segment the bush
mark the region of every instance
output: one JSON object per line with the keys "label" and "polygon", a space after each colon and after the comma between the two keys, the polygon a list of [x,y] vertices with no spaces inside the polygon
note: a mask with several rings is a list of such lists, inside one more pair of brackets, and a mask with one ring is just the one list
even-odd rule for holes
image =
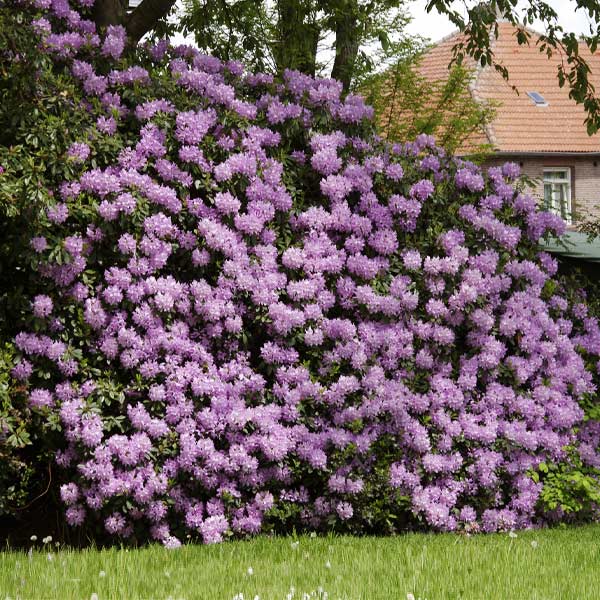
{"label": "bush", "polygon": [[[71,526],[101,521],[107,534],[138,540],[150,536],[174,547],[186,535],[208,542],[274,529],[298,528],[388,532],[410,527],[495,531],[538,524],[561,515],[544,500],[544,467],[570,464],[573,455],[591,470],[598,466],[598,426],[585,420],[582,406],[594,400],[599,330],[584,304],[562,291],[555,278],[557,263],[538,249],[537,240],[565,228],[560,218],[536,210],[534,200],[513,187],[519,171],[512,163],[482,175],[474,165],[448,156],[426,135],[412,143],[388,145],[373,134],[372,111],[357,97],[340,98],[341,85],[287,71],[282,84],[265,75],[244,74],[243,67],[161,42],[124,57],[124,30],[112,27],[102,39],[61,2],[36,2],[41,15],[26,7],[52,65],[54,81],[64,82],[71,105],[59,111],[67,148],[51,150],[65,180],[55,185],[47,179],[49,208],[38,220],[24,261],[41,276],[28,290],[32,309],[15,341],[20,356],[11,374],[27,389],[29,407],[48,428],[61,427],[60,436],[45,440],[63,471],[62,497]],[[19,176],[13,166],[3,174],[7,186]]]}

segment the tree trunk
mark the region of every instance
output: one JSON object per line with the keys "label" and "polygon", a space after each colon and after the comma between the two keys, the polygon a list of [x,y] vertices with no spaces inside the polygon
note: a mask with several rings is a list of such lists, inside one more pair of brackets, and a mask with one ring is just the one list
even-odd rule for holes
{"label": "tree trunk", "polygon": [[340,81],[343,85],[343,91],[345,95],[349,90],[353,75],[359,47],[358,14],[358,6],[356,0],[346,0],[336,12],[335,21],[335,58],[332,70],[331,77]]}
{"label": "tree trunk", "polygon": [[96,26],[99,31],[110,25],[120,25],[124,24],[126,17],[126,10],[121,0],[96,0],[93,9],[93,15]]}
{"label": "tree trunk", "polygon": [[309,20],[312,6],[310,0],[278,0],[277,4],[278,12],[278,19],[279,39],[274,50],[278,70],[281,74],[285,69],[294,69],[314,77],[316,70],[316,58],[318,41],[320,32],[317,24]]}

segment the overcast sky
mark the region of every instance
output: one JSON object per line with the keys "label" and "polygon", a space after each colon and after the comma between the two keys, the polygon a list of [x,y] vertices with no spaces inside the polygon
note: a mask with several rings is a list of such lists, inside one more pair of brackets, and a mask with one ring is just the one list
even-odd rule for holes
{"label": "overcast sky", "polygon": [[[441,15],[434,9],[428,14],[425,9],[427,0],[413,0],[410,7],[413,19],[407,28],[408,33],[422,35],[434,42],[453,32],[455,28],[446,17]],[[546,0],[558,14],[558,21],[565,31],[572,31],[580,34],[589,33],[589,22],[586,12],[573,10],[575,3],[571,0]],[[533,27],[541,32],[541,23]],[[456,7],[460,6],[463,2],[455,2]],[[520,6],[526,3],[521,1]]]}

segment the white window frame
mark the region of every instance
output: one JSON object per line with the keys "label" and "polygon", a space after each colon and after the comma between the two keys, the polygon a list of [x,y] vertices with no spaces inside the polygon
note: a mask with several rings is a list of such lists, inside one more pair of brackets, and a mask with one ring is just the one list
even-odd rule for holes
{"label": "white window frame", "polygon": [[[571,167],[560,167],[544,167],[543,172],[543,191],[544,205],[547,210],[562,217],[568,224],[572,224],[572,173]],[[546,185],[559,186],[557,185],[566,186],[567,191],[566,196],[566,206],[559,205],[560,200],[553,197],[556,192],[553,188],[552,193],[553,199],[549,206],[546,199]],[[545,178],[547,173],[566,173],[566,177],[558,179],[557,178],[549,179]]]}

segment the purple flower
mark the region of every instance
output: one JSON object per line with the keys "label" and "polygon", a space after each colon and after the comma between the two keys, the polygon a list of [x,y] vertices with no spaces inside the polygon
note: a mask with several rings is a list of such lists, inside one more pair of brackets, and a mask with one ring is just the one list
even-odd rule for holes
{"label": "purple flower", "polygon": [[67,154],[71,158],[76,162],[81,163],[85,162],[88,158],[91,152],[90,148],[87,143],[75,142],[69,148]]}
{"label": "purple flower", "polygon": [[45,295],[37,295],[33,301],[33,312],[35,316],[39,318],[43,318],[48,317],[52,313],[53,307],[53,302],[51,298]]}
{"label": "purple flower", "polygon": [[200,524],[199,528],[203,538],[204,542],[208,544],[222,542],[224,533],[229,529],[229,525],[225,517],[221,515],[214,515],[216,516],[211,516],[206,519]]}
{"label": "purple flower", "polygon": [[42,389],[35,389],[30,392],[29,397],[29,404],[33,407],[39,408],[44,407],[49,407],[53,405],[54,401],[52,395],[49,391]]}
{"label": "purple flower", "polygon": [[139,48],[144,62],[121,61],[126,31],[118,26],[96,34],[94,24],[65,0],[38,1],[40,19],[31,31],[76,93],[60,104],[84,134],[66,153],[75,165],[66,181],[51,182],[53,200],[31,243],[35,273],[44,295],[34,296],[26,330],[16,335],[13,378],[31,386],[27,395],[38,416],[60,423],[57,457],[67,521],[76,527],[100,518],[108,535],[148,537],[174,549],[182,543],[171,532],[199,535],[206,544],[259,532],[281,514],[311,530],[338,526],[358,532],[370,521],[374,488],[403,510],[402,522],[438,530],[497,531],[540,524],[556,516],[543,506],[545,479],[535,483],[531,476],[543,461],[559,465],[572,456],[592,468],[600,466],[600,425],[582,410],[598,385],[600,325],[578,292],[561,288],[554,259],[538,250],[538,238],[565,228],[560,217],[537,210],[535,199],[515,190],[516,165],[490,168],[485,176],[475,164],[446,155],[427,134],[393,146],[373,133],[372,111],[358,95],[343,97],[341,83],[286,70],[281,82],[266,74],[246,75],[242,67],[166,41]]}

